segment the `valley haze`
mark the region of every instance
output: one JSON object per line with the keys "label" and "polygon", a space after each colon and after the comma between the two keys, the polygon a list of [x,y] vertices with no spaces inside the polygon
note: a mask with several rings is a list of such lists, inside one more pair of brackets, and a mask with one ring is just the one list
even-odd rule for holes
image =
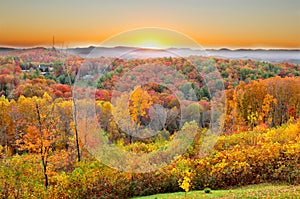
{"label": "valley haze", "polygon": [[[259,61],[275,62],[276,63],[285,62],[297,64],[300,64],[300,49],[237,49],[233,50],[225,48],[219,49],[205,49],[177,48],[155,49],[147,48],[129,47],[125,46],[107,47],[99,47],[91,46],[89,47],[74,48],[62,49],[56,48],[56,50],[60,50],[65,52],[85,58],[110,57],[116,58],[133,59],[155,58],[164,57],[186,57],[194,55],[203,56],[213,56],[219,58],[235,59],[239,60],[242,59],[246,60],[249,59]],[[25,48],[20,48],[0,47],[0,54],[5,54],[9,53],[13,51],[24,51],[33,49],[38,48],[43,48],[45,47]],[[52,49],[50,48],[44,48],[47,49]]]}

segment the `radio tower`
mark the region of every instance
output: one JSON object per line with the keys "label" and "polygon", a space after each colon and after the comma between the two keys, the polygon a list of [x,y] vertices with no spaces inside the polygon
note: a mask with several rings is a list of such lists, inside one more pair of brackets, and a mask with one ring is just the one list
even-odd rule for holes
{"label": "radio tower", "polygon": [[53,34],[53,44],[52,49],[55,50],[55,39]]}

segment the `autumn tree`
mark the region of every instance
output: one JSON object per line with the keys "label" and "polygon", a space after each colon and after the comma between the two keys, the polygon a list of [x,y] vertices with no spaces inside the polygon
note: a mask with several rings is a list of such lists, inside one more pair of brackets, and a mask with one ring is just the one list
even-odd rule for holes
{"label": "autumn tree", "polygon": [[120,133],[121,132],[125,132],[129,137],[129,141],[131,144],[132,140],[132,132],[136,130],[136,125],[132,120],[130,116],[129,110],[128,105],[129,107],[129,100],[128,102],[129,96],[128,94],[123,94],[118,98],[117,98],[116,102],[114,102],[112,109],[112,113],[114,120],[114,121],[118,127]]}
{"label": "autumn tree", "polygon": [[28,118],[26,131],[22,134],[18,144],[19,144],[20,150],[25,150],[29,152],[36,153],[40,154],[42,164],[43,172],[45,179],[45,186],[48,187],[49,183],[47,165],[48,167],[48,158],[52,148],[55,141],[56,135],[54,129],[54,123],[59,119],[54,117],[54,113],[55,103],[53,103],[53,99],[47,93],[43,93],[45,94],[40,98],[35,96],[31,98],[27,98],[19,100],[24,106],[31,111],[30,116],[33,118]]}
{"label": "autumn tree", "polygon": [[11,151],[15,139],[15,135],[13,131],[13,121],[11,117],[10,116],[12,102],[11,104],[8,100],[8,99],[3,96],[1,97],[0,98],[0,145],[1,145],[5,146],[6,152]]}
{"label": "autumn tree", "polygon": [[142,123],[142,117],[146,116],[148,110],[152,104],[152,100],[150,95],[149,95],[147,91],[140,87],[137,87],[132,93],[130,97],[129,106],[131,117],[133,121],[139,125],[143,124]]}
{"label": "autumn tree", "polygon": [[64,100],[60,98],[55,100],[54,117],[58,119],[54,122],[54,130],[56,135],[56,139],[54,145],[54,146],[56,150],[63,149],[68,150],[71,144],[71,141],[74,136],[74,130],[73,111],[72,101],[68,100]]}

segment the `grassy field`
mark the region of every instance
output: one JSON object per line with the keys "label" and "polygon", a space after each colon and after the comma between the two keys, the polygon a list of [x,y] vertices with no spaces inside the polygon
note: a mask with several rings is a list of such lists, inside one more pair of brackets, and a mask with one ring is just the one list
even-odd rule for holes
{"label": "grassy field", "polygon": [[[200,199],[204,198],[205,199],[209,198],[210,199],[215,198],[230,199],[237,198],[250,199],[258,198],[256,199],[263,198],[281,198],[300,199],[300,185],[295,186],[289,185],[281,185],[263,184],[258,185],[254,185],[248,186],[227,190],[213,190],[208,194],[203,191],[193,191],[186,194],[186,199]],[[138,197],[134,199],[185,199],[185,192],[178,192],[176,193],[160,194],[150,196],[142,197]]]}

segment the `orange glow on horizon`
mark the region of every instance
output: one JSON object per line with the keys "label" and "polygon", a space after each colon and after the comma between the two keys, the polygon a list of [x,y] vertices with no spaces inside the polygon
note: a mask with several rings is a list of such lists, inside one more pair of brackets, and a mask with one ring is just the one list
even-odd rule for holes
{"label": "orange glow on horizon", "polygon": [[[111,37],[108,32],[107,34],[97,35],[81,35],[81,37],[75,35],[71,36],[66,35],[60,36],[49,34],[47,35],[24,35],[20,37],[9,39],[9,38],[5,41],[1,41],[0,46],[17,47],[52,46],[52,39],[54,35],[55,37],[55,45],[59,47],[85,47],[93,45],[97,46],[106,43],[105,47],[106,46],[112,47],[115,46],[128,46],[150,48],[157,48],[157,49],[173,47],[189,47],[193,48],[194,46],[188,42],[180,40],[173,35],[163,36],[157,34],[152,36],[146,33],[144,36],[140,35],[136,38],[122,38],[122,40],[116,40],[109,43],[105,42],[111,38],[117,35],[113,33]],[[195,34],[191,34],[191,38],[200,45],[206,48],[219,48],[223,47],[234,48],[285,48],[298,49],[300,46],[297,42],[291,41],[287,41],[283,38],[275,41],[270,38],[266,38],[254,37],[247,40],[236,37],[237,36],[233,37],[224,35],[223,38],[217,39],[214,37],[206,35],[199,37]],[[11,35],[13,38],[14,34]],[[131,30],[127,31],[130,32]]]}
{"label": "orange glow on horizon", "polygon": [[[95,33],[93,34],[88,34],[82,31],[82,34],[70,34],[66,33],[61,35],[49,34],[44,34],[36,33],[28,34],[24,33],[21,37],[17,33],[13,33],[4,37],[0,41],[0,46],[17,47],[52,46],[52,39],[55,35],[55,45],[58,47],[86,47],[91,45],[95,45],[97,46],[106,43],[106,46],[128,46],[150,48],[157,48],[157,49],[173,47],[196,47],[194,45],[181,38],[176,37],[174,34],[169,35],[165,35],[158,31],[157,33],[147,32],[147,27],[142,34],[140,34],[136,37],[126,38],[126,32],[130,32],[133,30],[123,31],[119,31],[120,33],[116,34],[116,32],[103,32],[100,34]],[[206,48],[219,48],[223,47],[234,48],[285,48],[298,49],[300,45],[295,39],[290,41],[284,37],[280,39],[277,39],[271,36],[252,36],[245,39],[246,35],[222,35],[222,37],[217,35],[211,35],[207,33],[198,34],[194,32],[187,32],[187,37],[191,38],[200,45]],[[110,38],[123,34],[123,36],[108,43],[107,42]]]}
{"label": "orange glow on horizon", "polygon": [[[55,43],[57,47],[70,47],[98,45],[121,33],[144,27],[160,27],[177,31],[182,33],[206,48],[212,47],[217,48],[223,47],[232,48],[254,48],[258,47],[271,48],[300,48],[300,31],[299,20],[300,12],[299,8],[300,2],[296,0],[288,0],[284,1],[274,0],[271,7],[269,1],[259,1],[247,0],[243,1],[223,0],[200,1],[190,0],[183,1],[175,0],[171,2],[165,0],[141,1],[121,0],[116,3],[112,1],[83,1],[79,0],[65,1],[46,1],[42,0],[33,2],[20,0],[2,2],[0,9],[0,46],[24,47],[43,46],[52,46],[52,37],[55,36]],[[111,46],[128,45],[136,45],[142,47],[162,48],[169,47],[188,47],[189,43],[173,36],[145,32],[138,38],[125,38],[110,44]]]}

